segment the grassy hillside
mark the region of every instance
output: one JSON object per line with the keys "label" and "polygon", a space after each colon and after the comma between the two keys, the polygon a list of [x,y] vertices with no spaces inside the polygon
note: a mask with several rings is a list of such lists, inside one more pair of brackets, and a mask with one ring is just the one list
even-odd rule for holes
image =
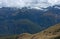
{"label": "grassy hillside", "polygon": [[17,36],[19,35],[14,35],[10,36],[0,37],[0,39],[17,39]]}
{"label": "grassy hillside", "polygon": [[19,35],[15,35],[3,37],[0,37],[0,39],[60,39],[60,24],[57,24],[53,26],[48,28],[49,29],[46,29],[38,33],[34,34],[24,33]]}
{"label": "grassy hillside", "polygon": [[34,23],[34,22],[28,19],[20,19],[18,20],[10,20],[12,21],[8,20],[4,21],[2,25],[0,27],[0,36],[3,35],[8,35],[19,34],[27,32],[28,33],[35,33],[39,32],[45,28],[42,28],[38,23]]}
{"label": "grassy hillside", "polygon": [[[53,26],[48,28],[38,33],[31,35],[31,37],[28,38],[28,36],[26,38],[25,35],[22,34],[23,36],[21,37],[21,35],[19,36],[19,39],[60,39],[60,24],[57,24]],[[28,34],[27,35],[28,35]]]}
{"label": "grassy hillside", "polygon": [[53,25],[55,26],[50,27],[47,29],[39,33],[35,34],[34,33],[33,39],[56,39],[56,37],[60,37],[60,24],[56,24],[58,25]]}

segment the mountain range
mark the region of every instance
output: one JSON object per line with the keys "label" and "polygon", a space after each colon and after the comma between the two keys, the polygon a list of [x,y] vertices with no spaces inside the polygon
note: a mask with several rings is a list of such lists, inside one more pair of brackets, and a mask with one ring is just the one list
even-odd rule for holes
{"label": "mountain range", "polygon": [[56,6],[58,5],[55,6],[46,8],[44,8],[44,10],[33,9],[29,9],[25,7],[21,9],[13,8],[8,7],[4,7],[0,8],[0,35],[12,35],[16,34],[27,33],[25,32],[33,34],[41,31],[53,25],[60,23],[60,9],[55,7],[60,7],[60,6]]}

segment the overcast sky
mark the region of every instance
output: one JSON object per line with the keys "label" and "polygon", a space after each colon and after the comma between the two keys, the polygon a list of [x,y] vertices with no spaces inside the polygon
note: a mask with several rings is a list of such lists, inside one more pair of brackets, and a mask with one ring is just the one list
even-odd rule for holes
{"label": "overcast sky", "polygon": [[41,8],[46,8],[50,6],[57,5],[59,5],[60,4],[60,0],[0,0],[0,8],[3,7],[18,7],[16,8],[28,7],[40,9]]}

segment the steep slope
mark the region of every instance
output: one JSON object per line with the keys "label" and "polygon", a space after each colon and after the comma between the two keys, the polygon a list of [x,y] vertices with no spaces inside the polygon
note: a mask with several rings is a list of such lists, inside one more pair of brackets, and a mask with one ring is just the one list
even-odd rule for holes
{"label": "steep slope", "polygon": [[56,24],[58,25],[55,25],[51,27],[50,27],[47,29],[39,33],[35,34],[32,38],[33,39],[53,39],[57,37],[60,37],[60,24]]}
{"label": "steep slope", "polygon": [[[12,21],[8,22],[8,20],[4,22],[4,31],[3,31],[4,33],[2,33],[2,31],[0,32],[1,34],[0,35],[9,35],[9,34],[12,34],[12,35],[18,33],[19,34],[27,32],[27,33],[36,33],[42,30],[43,28],[39,25],[27,19],[12,20]],[[13,25],[12,25],[13,24]],[[10,25],[11,25],[11,26]],[[3,27],[3,26],[2,27]],[[5,30],[6,30],[6,31]],[[11,33],[10,33],[11,32]],[[5,34],[4,34],[5,33]]]}
{"label": "steep slope", "polygon": [[[60,24],[58,24],[48,28],[48,29],[44,30],[45,31],[39,32],[40,33],[32,34],[32,35],[29,35],[29,34],[21,34],[21,35],[19,35],[18,39],[57,39],[57,38],[60,39]],[[27,35],[27,37],[25,35]],[[22,36],[22,37],[21,37]],[[29,37],[28,37],[29,36]]]}

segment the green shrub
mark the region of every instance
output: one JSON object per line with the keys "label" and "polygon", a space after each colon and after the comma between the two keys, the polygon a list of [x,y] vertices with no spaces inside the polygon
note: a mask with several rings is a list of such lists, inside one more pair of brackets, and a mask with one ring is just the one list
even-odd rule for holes
{"label": "green shrub", "polygon": [[56,37],[53,39],[60,39],[60,36]]}

